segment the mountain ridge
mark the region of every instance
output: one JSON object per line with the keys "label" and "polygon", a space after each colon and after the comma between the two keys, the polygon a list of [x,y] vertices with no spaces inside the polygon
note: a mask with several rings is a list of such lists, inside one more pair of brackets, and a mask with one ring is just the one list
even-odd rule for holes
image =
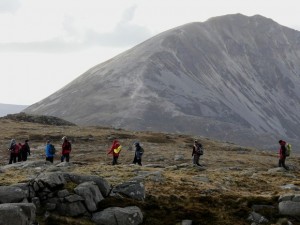
{"label": "mountain ridge", "polygon": [[27,105],[22,105],[8,104],[0,103],[0,117],[3,116],[8,115],[6,114],[18,113],[22,111],[23,110],[29,106]]}
{"label": "mountain ridge", "polygon": [[268,146],[279,138],[295,139],[299,137],[300,129],[297,125],[300,121],[299,113],[300,91],[296,87],[300,85],[300,67],[299,63],[300,59],[300,32],[282,26],[270,19],[260,16],[247,17],[240,14],[235,14],[210,19],[201,23],[191,23],[174,28],[157,35],[113,58],[92,68],[82,75],[49,97],[27,108],[25,112],[56,116],[81,125],[89,125],[96,124],[136,130],[151,130],[197,134],[235,142],[239,144]]}

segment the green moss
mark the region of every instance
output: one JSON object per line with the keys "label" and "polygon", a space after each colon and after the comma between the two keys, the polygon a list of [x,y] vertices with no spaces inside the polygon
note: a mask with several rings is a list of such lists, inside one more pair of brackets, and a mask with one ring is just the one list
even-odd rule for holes
{"label": "green moss", "polygon": [[78,184],[77,184],[73,182],[67,182],[64,187],[66,187],[64,188],[70,192],[70,193],[74,193],[74,188],[76,188]]}

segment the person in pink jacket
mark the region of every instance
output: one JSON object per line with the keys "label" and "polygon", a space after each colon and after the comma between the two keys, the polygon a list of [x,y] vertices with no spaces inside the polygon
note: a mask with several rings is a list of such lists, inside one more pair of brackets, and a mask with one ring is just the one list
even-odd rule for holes
{"label": "person in pink jacket", "polygon": [[61,162],[64,162],[64,159],[66,159],[66,162],[69,162],[70,155],[71,149],[72,151],[71,143],[68,141],[66,136],[65,136],[62,138],[63,142],[62,147],[62,151]]}
{"label": "person in pink jacket", "polygon": [[280,149],[279,150],[279,167],[283,167],[284,169],[289,170],[289,168],[285,165],[286,155],[287,150],[286,147],[286,142],[282,140],[279,140]]}

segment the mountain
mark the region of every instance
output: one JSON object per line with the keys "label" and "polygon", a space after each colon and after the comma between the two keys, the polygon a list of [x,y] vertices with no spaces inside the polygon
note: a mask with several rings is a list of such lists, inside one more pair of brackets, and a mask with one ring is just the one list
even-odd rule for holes
{"label": "mountain", "polygon": [[0,117],[4,116],[8,114],[12,114],[21,112],[23,110],[29,106],[27,105],[18,105],[8,104],[4,104],[0,103]]}
{"label": "mountain", "polygon": [[147,130],[175,132],[200,135],[251,146],[262,147],[272,147],[277,145],[277,141],[283,138],[295,144],[300,134],[300,103],[300,32],[280,25],[272,20],[259,15],[249,17],[239,14],[216,17],[202,23],[198,22],[187,24],[164,32],[105,62],[92,68],[67,85],[50,96],[24,110],[26,113],[56,116],[80,125],[101,125],[117,127],[135,130]]}

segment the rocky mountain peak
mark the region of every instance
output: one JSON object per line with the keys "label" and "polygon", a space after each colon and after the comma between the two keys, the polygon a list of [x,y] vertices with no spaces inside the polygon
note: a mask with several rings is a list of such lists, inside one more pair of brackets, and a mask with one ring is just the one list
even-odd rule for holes
{"label": "rocky mountain peak", "polygon": [[36,114],[42,114],[60,117],[77,124],[86,125],[91,125],[95,124],[137,130],[150,130],[198,134],[246,145],[255,145],[261,147],[269,147],[279,139],[285,138],[292,142],[299,138],[300,129],[298,125],[300,121],[299,110],[300,91],[297,87],[300,83],[299,77],[300,73],[300,32],[282,26],[270,19],[258,15],[249,17],[238,14],[234,14],[210,19],[202,23],[192,23],[175,28],[162,33],[107,61],[92,68],[60,90],[47,98],[27,108],[25,112]]}

